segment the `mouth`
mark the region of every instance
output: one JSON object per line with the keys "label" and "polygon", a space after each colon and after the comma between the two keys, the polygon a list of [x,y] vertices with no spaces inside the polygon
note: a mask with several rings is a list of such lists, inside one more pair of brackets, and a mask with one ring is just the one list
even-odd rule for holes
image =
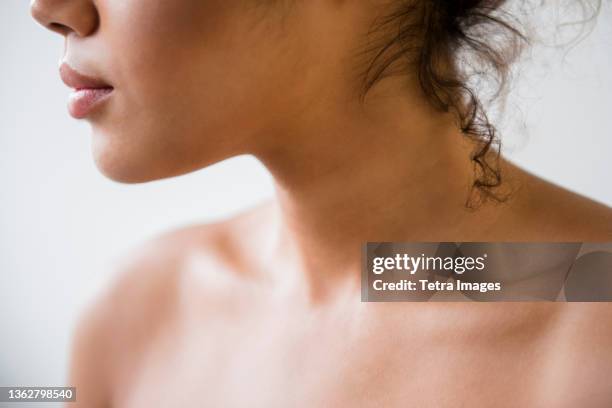
{"label": "mouth", "polygon": [[110,97],[114,89],[112,86],[100,79],[80,73],[65,62],[60,65],[60,74],[62,81],[69,87],[73,89],[69,97],[68,108],[70,115],[77,119],[82,119],[87,117],[105,101]]}

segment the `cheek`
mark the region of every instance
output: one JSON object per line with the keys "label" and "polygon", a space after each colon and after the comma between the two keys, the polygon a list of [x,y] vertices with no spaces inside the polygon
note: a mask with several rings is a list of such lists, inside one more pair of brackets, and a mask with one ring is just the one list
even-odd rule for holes
{"label": "cheek", "polygon": [[271,110],[270,106],[263,107],[260,102],[271,89],[279,90],[273,82],[279,77],[271,72],[268,61],[274,58],[274,44],[264,39],[264,30],[253,30],[253,17],[224,1],[204,1],[118,0],[101,2],[99,8],[102,24],[99,35],[109,53],[108,63],[110,80],[115,87],[115,94],[106,114],[94,123],[94,155],[101,170],[113,179],[124,181],[141,181],[184,173],[241,152],[250,140],[257,140],[258,129],[265,128],[265,112]]}
{"label": "cheek", "polygon": [[288,111],[293,105],[290,90],[295,77],[304,78],[296,69],[295,57],[287,50],[300,48],[284,43],[273,25],[262,23],[261,17],[234,1],[139,0],[123,1],[100,1],[99,11],[102,23],[99,35],[110,55],[108,63],[115,94],[106,116],[94,124],[94,154],[101,169],[112,178],[128,181],[140,181],[184,173],[246,151],[264,140],[262,135],[269,134],[272,121],[291,116]]}
{"label": "cheek", "polygon": [[121,1],[106,1],[106,6],[100,8],[101,20],[106,22],[102,28],[105,43],[112,49],[114,80],[125,95],[140,99],[151,98],[177,87],[195,78],[198,72],[197,59],[209,42],[221,33],[223,21],[228,19],[228,10],[217,2],[212,1],[162,0],[143,0]]}
{"label": "cheek", "polygon": [[274,86],[271,82],[279,78],[273,76],[270,67],[277,63],[270,63],[275,46],[272,41],[266,39],[266,29],[257,29],[256,15],[241,2],[230,1],[182,0],[143,0],[121,1],[107,1],[100,11],[101,19],[107,22],[102,33],[112,55],[113,82],[122,98],[124,111],[158,113],[163,110],[163,115],[157,118],[172,120],[206,118],[220,120],[231,113],[241,112],[241,115],[248,116],[250,109],[258,106],[256,95],[266,91],[262,88]]}

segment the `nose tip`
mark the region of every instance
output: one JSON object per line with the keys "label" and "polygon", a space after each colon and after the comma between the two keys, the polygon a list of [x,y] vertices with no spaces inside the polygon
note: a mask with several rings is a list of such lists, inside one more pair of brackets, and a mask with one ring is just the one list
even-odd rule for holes
{"label": "nose tip", "polygon": [[95,5],[89,0],[32,0],[30,4],[30,12],[33,18],[41,25],[50,30],[65,36],[73,32],[79,36],[84,37],[89,35],[96,31],[98,24],[98,14]]}

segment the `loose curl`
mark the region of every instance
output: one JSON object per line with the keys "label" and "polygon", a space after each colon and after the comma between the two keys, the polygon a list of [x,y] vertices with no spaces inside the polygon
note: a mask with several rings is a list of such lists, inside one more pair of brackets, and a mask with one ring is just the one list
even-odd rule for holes
{"label": "loose curl", "polygon": [[513,15],[501,9],[507,0],[406,0],[393,2],[392,11],[376,21],[370,34],[383,33],[384,46],[376,42],[368,51],[374,51],[374,56],[365,73],[362,95],[363,99],[370,88],[384,77],[393,74],[399,62],[401,71],[407,68],[416,73],[422,91],[432,105],[441,111],[454,113],[461,132],[475,143],[471,159],[474,165],[475,175],[466,203],[467,208],[475,208],[488,199],[500,202],[506,199],[506,194],[498,191],[501,184],[500,155],[500,144],[495,126],[491,123],[477,91],[484,80],[489,84],[493,84],[493,97],[499,96],[507,81],[508,69],[528,40]]}

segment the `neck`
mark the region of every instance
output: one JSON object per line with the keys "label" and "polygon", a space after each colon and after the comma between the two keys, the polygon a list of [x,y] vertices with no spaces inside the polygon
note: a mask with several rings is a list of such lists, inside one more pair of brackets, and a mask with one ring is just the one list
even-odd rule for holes
{"label": "neck", "polygon": [[367,241],[429,241],[458,240],[460,231],[472,231],[492,216],[484,209],[475,213],[466,209],[465,205],[473,175],[470,154],[473,147],[459,131],[450,116],[432,110],[427,103],[398,96],[385,98],[375,95],[364,104],[332,104],[346,107],[342,112],[324,108],[317,111],[316,120],[304,121],[294,128],[283,144],[257,155],[275,178],[278,207],[279,231],[278,251],[286,256],[292,256],[298,264],[310,286],[351,276],[354,282],[355,274],[346,271],[360,271],[361,245]]}

